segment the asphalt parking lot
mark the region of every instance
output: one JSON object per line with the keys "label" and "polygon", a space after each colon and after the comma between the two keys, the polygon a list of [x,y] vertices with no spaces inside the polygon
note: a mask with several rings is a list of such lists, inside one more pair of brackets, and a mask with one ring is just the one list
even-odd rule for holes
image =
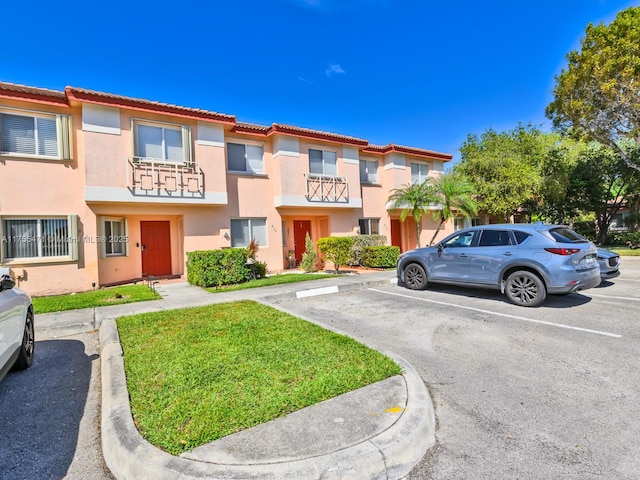
{"label": "asphalt parking lot", "polygon": [[[636,479],[640,470],[640,401],[640,374],[638,370],[640,327],[637,311],[640,307],[640,257],[622,260],[622,276],[595,289],[563,297],[552,297],[540,308],[531,309],[513,306],[499,293],[437,286],[420,293],[390,285],[343,293],[294,299],[272,299],[279,307],[340,330],[364,342],[402,356],[414,366],[430,390],[437,418],[436,445],[408,476],[409,480],[510,478],[529,479],[553,478],[574,479]],[[59,338],[38,336],[36,362],[30,370],[9,374],[0,384],[0,477],[4,479],[112,479],[101,458],[99,425],[100,377],[97,334],[89,332]]]}
{"label": "asphalt parking lot", "polygon": [[359,292],[281,302],[280,306],[304,317],[319,319],[362,341],[403,356],[414,366],[430,389],[437,418],[437,445],[412,472],[408,479],[483,479],[490,478],[637,479],[640,468],[640,446],[637,441],[640,431],[640,377],[638,370],[640,327],[640,259],[623,259],[622,276],[598,288],[563,297],[552,297],[543,307],[532,309],[513,306],[499,293],[438,286],[418,292],[392,286],[364,290]]}

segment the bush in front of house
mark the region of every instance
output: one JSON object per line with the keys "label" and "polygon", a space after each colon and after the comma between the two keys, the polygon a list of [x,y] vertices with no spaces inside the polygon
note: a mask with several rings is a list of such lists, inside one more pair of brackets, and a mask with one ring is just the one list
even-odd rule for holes
{"label": "bush in front of house", "polygon": [[316,270],[318,258],[314,248],[313,242],[308,231],[307,231],[305,241],[305,251],[302,256],[300,266],[304,271],[308,273]]}
{"label": "bush in front of house", "polygon": [[395,267],[397,263],[398,257],[400,254],[400,248],[396,246],[368,246],[363,248],[362,253],[362,265],[368,268],[388,268]]}
{"label": "bush in front of house", "polygon": [[204,287],[209,287],[226,285],[240,283],[249,279],[251,275],[251,271],[247,264],[247,248],[228,248],[230,249],[210,250],[204,250],[187,252],[187,281],[191,284]]}
{"label": "bush in front of house", "polygon": [[633,246],[640,244],[640,232],[622,232],[611,235],[609,238],[609,243],[612,245],[617,245],[622,246],[630,242]]}
{"label": "bush in front of house", "polygon": [[317,244],[318,250],[323,257],[323,260],[332,262],[337,272],[339,272],[339,267],[341,266],[347,265],[351,255],[351,248],[354,242],[353,237],[338,237],[332,236],[318,239]]}
{"label": "bush in front of house", "polygon": [[350,258],[347,264],[351,266],[366,266],[363,261],[363,250],[365,247],[376,246],[384,246],[386,243],[386,236],[377,234],[372,234],[370,235],[358,235],[353,237],[353,244],[350,253]]}

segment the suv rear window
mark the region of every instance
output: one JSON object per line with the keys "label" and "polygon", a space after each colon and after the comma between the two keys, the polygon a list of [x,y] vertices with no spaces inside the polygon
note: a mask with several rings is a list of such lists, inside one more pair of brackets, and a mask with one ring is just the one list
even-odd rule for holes
{"label": "suv rear window", "polygon": [[587,243],[588,241],[575,232],[568,228],[555,228],[549,230],[549,234],[553,237],[553,239],[559,243]]}

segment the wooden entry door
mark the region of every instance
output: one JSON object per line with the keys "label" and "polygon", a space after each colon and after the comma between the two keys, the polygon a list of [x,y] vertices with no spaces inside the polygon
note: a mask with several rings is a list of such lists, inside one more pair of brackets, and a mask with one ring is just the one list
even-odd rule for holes
{"label": "wooden entry door", "polygon": [[402,250],[401,223],[399,219],[391,219],[391,245],[399,247]]}
{"label": "wooden entry door", "polygon": [[302,256],[305,251],[305,247],[306,235],[307,231],[310,235],[311,227],[311,221],[305,220],[294,220],[294,233],[295,253],[296,265],[300,263],[302,259]]}
{"label": "wooden entry door", "polygon": [[156,276],[171,275],[171,256],[170,233],[170,221],[140,221],[141,235],[142,259],[142,276]]}

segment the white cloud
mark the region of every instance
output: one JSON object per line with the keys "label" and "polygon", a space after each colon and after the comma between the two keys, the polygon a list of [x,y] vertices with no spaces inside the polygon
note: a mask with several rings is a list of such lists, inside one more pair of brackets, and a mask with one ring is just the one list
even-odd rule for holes
{"label": "white cloud", "polygon": [[338,64],[332,64],[326,69],[325,73],[327,77],[330,77],[334,75],[340,74],[344,74],[346,73],[344,69]]}

